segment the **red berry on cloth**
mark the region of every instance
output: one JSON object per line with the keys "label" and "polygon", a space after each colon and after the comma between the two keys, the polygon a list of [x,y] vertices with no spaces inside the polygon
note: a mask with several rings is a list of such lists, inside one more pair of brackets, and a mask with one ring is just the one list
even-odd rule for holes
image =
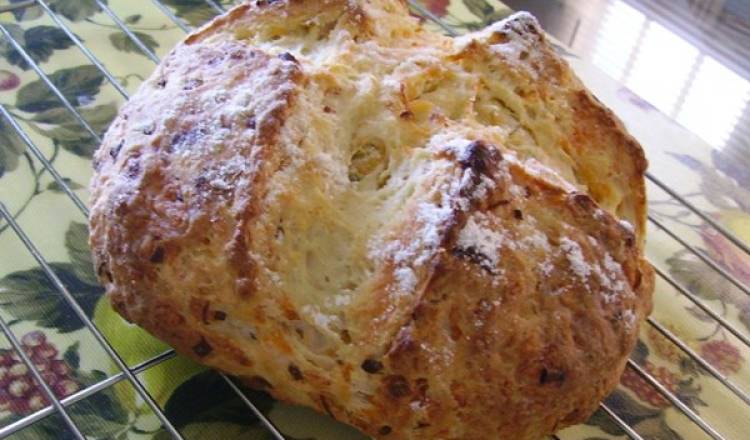
{"label": "red berry on cloth", "polygon": [[43,332],[39,331],[32,331],[22,336],[21,340],[21,344],[25,347],[33,348],[41,345],[46,342],[46,336]]}
{"label": "red berry on cloth", "polygon": [[425,5],[429,11],[438,16],[442,16],[446,14],[447,8],[450,4],[450,0],[428,0]]}
{"label": "red berry on cloth", "polygon": [[[0,411],[9,411],[18,415],[23,415],[44,408],[49,402],[41,386],[37,384],[31,371],[15,352],[7,350],[0,353]],[[40,331],[32,331],[22,336],[20,340],[23,349],[39,372],[46,383],[58,398],[64,398],[78,391],[81,387],[71,374],[72,370],[64,360],[58,358],[59,350],[52,344],[48,342],[45,334]]]}
{"label": "red berry on cloth", "polygon": [[0,68],[0,91],[6,91],[14,89],[20,84],[20,78],[15,74],[9,71]]}
{"label": "red berry on cloth", "polygon": [[[626,368],[621,379],[621,384],[626,388],[633,392],[640,400],[658,408],[664,408],[670,406],[670,402],[666,398],[661,395],[659,391],[643,378],[636,371],[631,368]],[[673,373],[664,367],[658,367],[647,361],[643,369],[671,392],[675,392],[675,385],[676,379]]]}
{"label": "red berry on cloth", "polygon": [[703,343],[700,349],[702,357],[710,364],[725,375],[734,374],[738,372],[744,363],[744,359],[741,354],[738,348],[727,341],[721,340],[716,340]]}

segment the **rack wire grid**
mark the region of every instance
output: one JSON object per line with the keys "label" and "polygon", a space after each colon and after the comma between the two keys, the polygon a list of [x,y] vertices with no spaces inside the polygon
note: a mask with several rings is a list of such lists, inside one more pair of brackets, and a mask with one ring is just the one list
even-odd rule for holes
{"label": "rack wire grid", "polygon": [[[129,382],[158,418],[164,430],[175,439],[183,439],[182,435],[150,395],[139,378],[140,374],[174,357],[174,350],[168,350],[133,367],[128,367],[116,350],[88,316],[55,272],[27,233],[4,204],[0,203],[0,214],[33,257],[54,286],[93,335],[95,340],[118,367],[119,372],[61,399],[57,397],[43,379],[43,375],[23,350],[19,341],[6,320],[0,317],[0,329],[51,403],[39,410],[24,416],[5,426],[0,426],[0,438],[8,437],[49,416],[58,415],[74,438],[85,440],[86,436],[68,413],[71,405],[123,381]],[[681,399],[657,377],[631,358],[627,366],[710,438],[721,440],[725,438],[721,433]],[[89,123],[42,69],[9,29],[7,23],[0,23],[0,31],[6,41],[35,72],[80,126],[97,141],[101,140],[100,134]],[[646,323],[678,348],[746,405],[750,405],[750,395],[654,317],[649,317]],[[5,106],[0,106],[0,115],[83,215],[88,216],[88,209]],[[651,188],[663,192],[735,246],[746,255],[750,255],[750,249],[746,243],[701,209],[692,203],[653,174],[647,174]],[[649,218],[651,228],[664,233],[746,295],[750,295],[750,289],[713,258],[689,243],[679,233],[672,231],[656,214],[650,213]],[[124,98],[129,98],[126,89],[52,8],[43,0],[32,0],[25,2],[39,6],[78,48],[88,60]],[[720,326],[750,348],[750,340],[746,335],[665,270],[655,263],[657,275],[663,282],[675,289]],[[160,59],[137,32],[133,32],[105,1],[93,0],[98,8],[112,20],[139,51],[156,65]],[[285,439],[278,428],[262,413],[247,394],[228,376],[221,374],[222,378],[247,407],[248,412],[258,418],[272,438]],[[644,438],[606,400],[600,404],[599,414],[610,419],[621,430],[620,434],[638,440]],[[413,11],[449,35],[458,35],[453,27],[434,15],[421,4],[410,0],[409,4]],[[152,0],[157,9],[164,14],[182,31],[189,32],[191,27],[177,16],[169,6],[156,0]],[[217,14],[223,13],[228,6],[211,0],[204,1]]]}

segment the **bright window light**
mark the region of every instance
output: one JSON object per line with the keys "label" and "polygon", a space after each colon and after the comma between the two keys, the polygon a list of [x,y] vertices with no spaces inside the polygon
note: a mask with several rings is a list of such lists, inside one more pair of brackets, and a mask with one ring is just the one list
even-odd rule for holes
{"label": "bright window light", "polygon": [[680,123],[704,139],[716,148],[720,148],[725,144],[736,124],[748,100],[750,93],[750,82],[740,76],[713,58],[706,56],[702,61],[676,119]]}
{"label": "bright window light", "polygon": [[674,33],[657,23],[649,22],[648,27],[638,49],[632,70],[625,81],[626,86],[668,115],[672,115],[675,106],[699,54],[698,49]]}
{"label": "bright window light", "polygon": [[638,41],[638,37],[646,20],[645,15],[634,8],[621,1],[615,1],[608,4],[598,33],[592,61],[598,67],[614,78],[622,81],[628,61]]}

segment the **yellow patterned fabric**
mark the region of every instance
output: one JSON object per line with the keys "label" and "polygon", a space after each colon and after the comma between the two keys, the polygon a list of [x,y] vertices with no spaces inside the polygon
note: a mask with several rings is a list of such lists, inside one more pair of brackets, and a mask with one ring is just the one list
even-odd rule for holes
{"label": "yellow patterned fabric", "polygon": [[[70,403],[65,407],[74,426],[91,438],[170,439],[154,411],[95,337],[97,330],[132,369],[167,420],[189,439],[260,439],[273,438],[224,377],[179,357],[141,330],[124,322],[102,298],[86,244],[87,186],[91,173],[91,158],[102,134],[120,106],[187,31],[231,6],[230,0],[48,0],[43,8],[31,1],[0,1],[0,105],[0,316],[56,397]],[[595,53],[577,53],[558,42],[557,48],[591,90],[621,117],[646,150],[650,163],[650,218],[646,254],[659,273],[651,321],[642,327],[640,341],[618,388],[604,403],[620,420],[600,409],[587,423],[557,433],[563,439],[627,438],[620,421],[647,439],[711,439],[712,430],[728,439],[746,438],[750,428],[750,410],[743,394],[750,389],[750,290],[750,254],[750,167],[750,150],[705,141],[626,86],[606,74],[592,62]],[[6,338],[0,338],[0,436],[15,430],[13,423],[22,420],[17,438],[52,439],[76,438],[62,416],[40,417],[38,412],[49,405],[50,399]],[[356,439],[365,437],[353,429],[306,409],[280,404],[261,392],[243,389],[244,395],[289,439]],[[425,16],[425,25],[457,34],[479,29],[510,14],[511,9],[494,0],[425,0],[414,4],[414,14]],[[72,295],[78,308],[69,304],[66,294]]]}

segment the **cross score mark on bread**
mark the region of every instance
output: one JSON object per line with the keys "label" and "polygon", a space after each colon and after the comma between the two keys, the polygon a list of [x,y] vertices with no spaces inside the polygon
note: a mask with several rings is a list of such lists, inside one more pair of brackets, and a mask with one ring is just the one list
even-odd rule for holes
{"label": "cross score mark on bread", "polygon": [[586,418],[616,383],[637,337],[637,327],[651,307],[652,273],[642,257],[645,213],[644,153],[611,112],[599,104],[548,45],[534,18],[522,13],[456,40],[423,30],[400,1],[297,1],[256,1],[236,7],[194,33],[178,45],[121,111],[96,155],[92,187],[91,242],[98,273],[116,310],[201,363],[229,372],[283,400],[310,406],[380,438],[423,439],[535,438]]}

